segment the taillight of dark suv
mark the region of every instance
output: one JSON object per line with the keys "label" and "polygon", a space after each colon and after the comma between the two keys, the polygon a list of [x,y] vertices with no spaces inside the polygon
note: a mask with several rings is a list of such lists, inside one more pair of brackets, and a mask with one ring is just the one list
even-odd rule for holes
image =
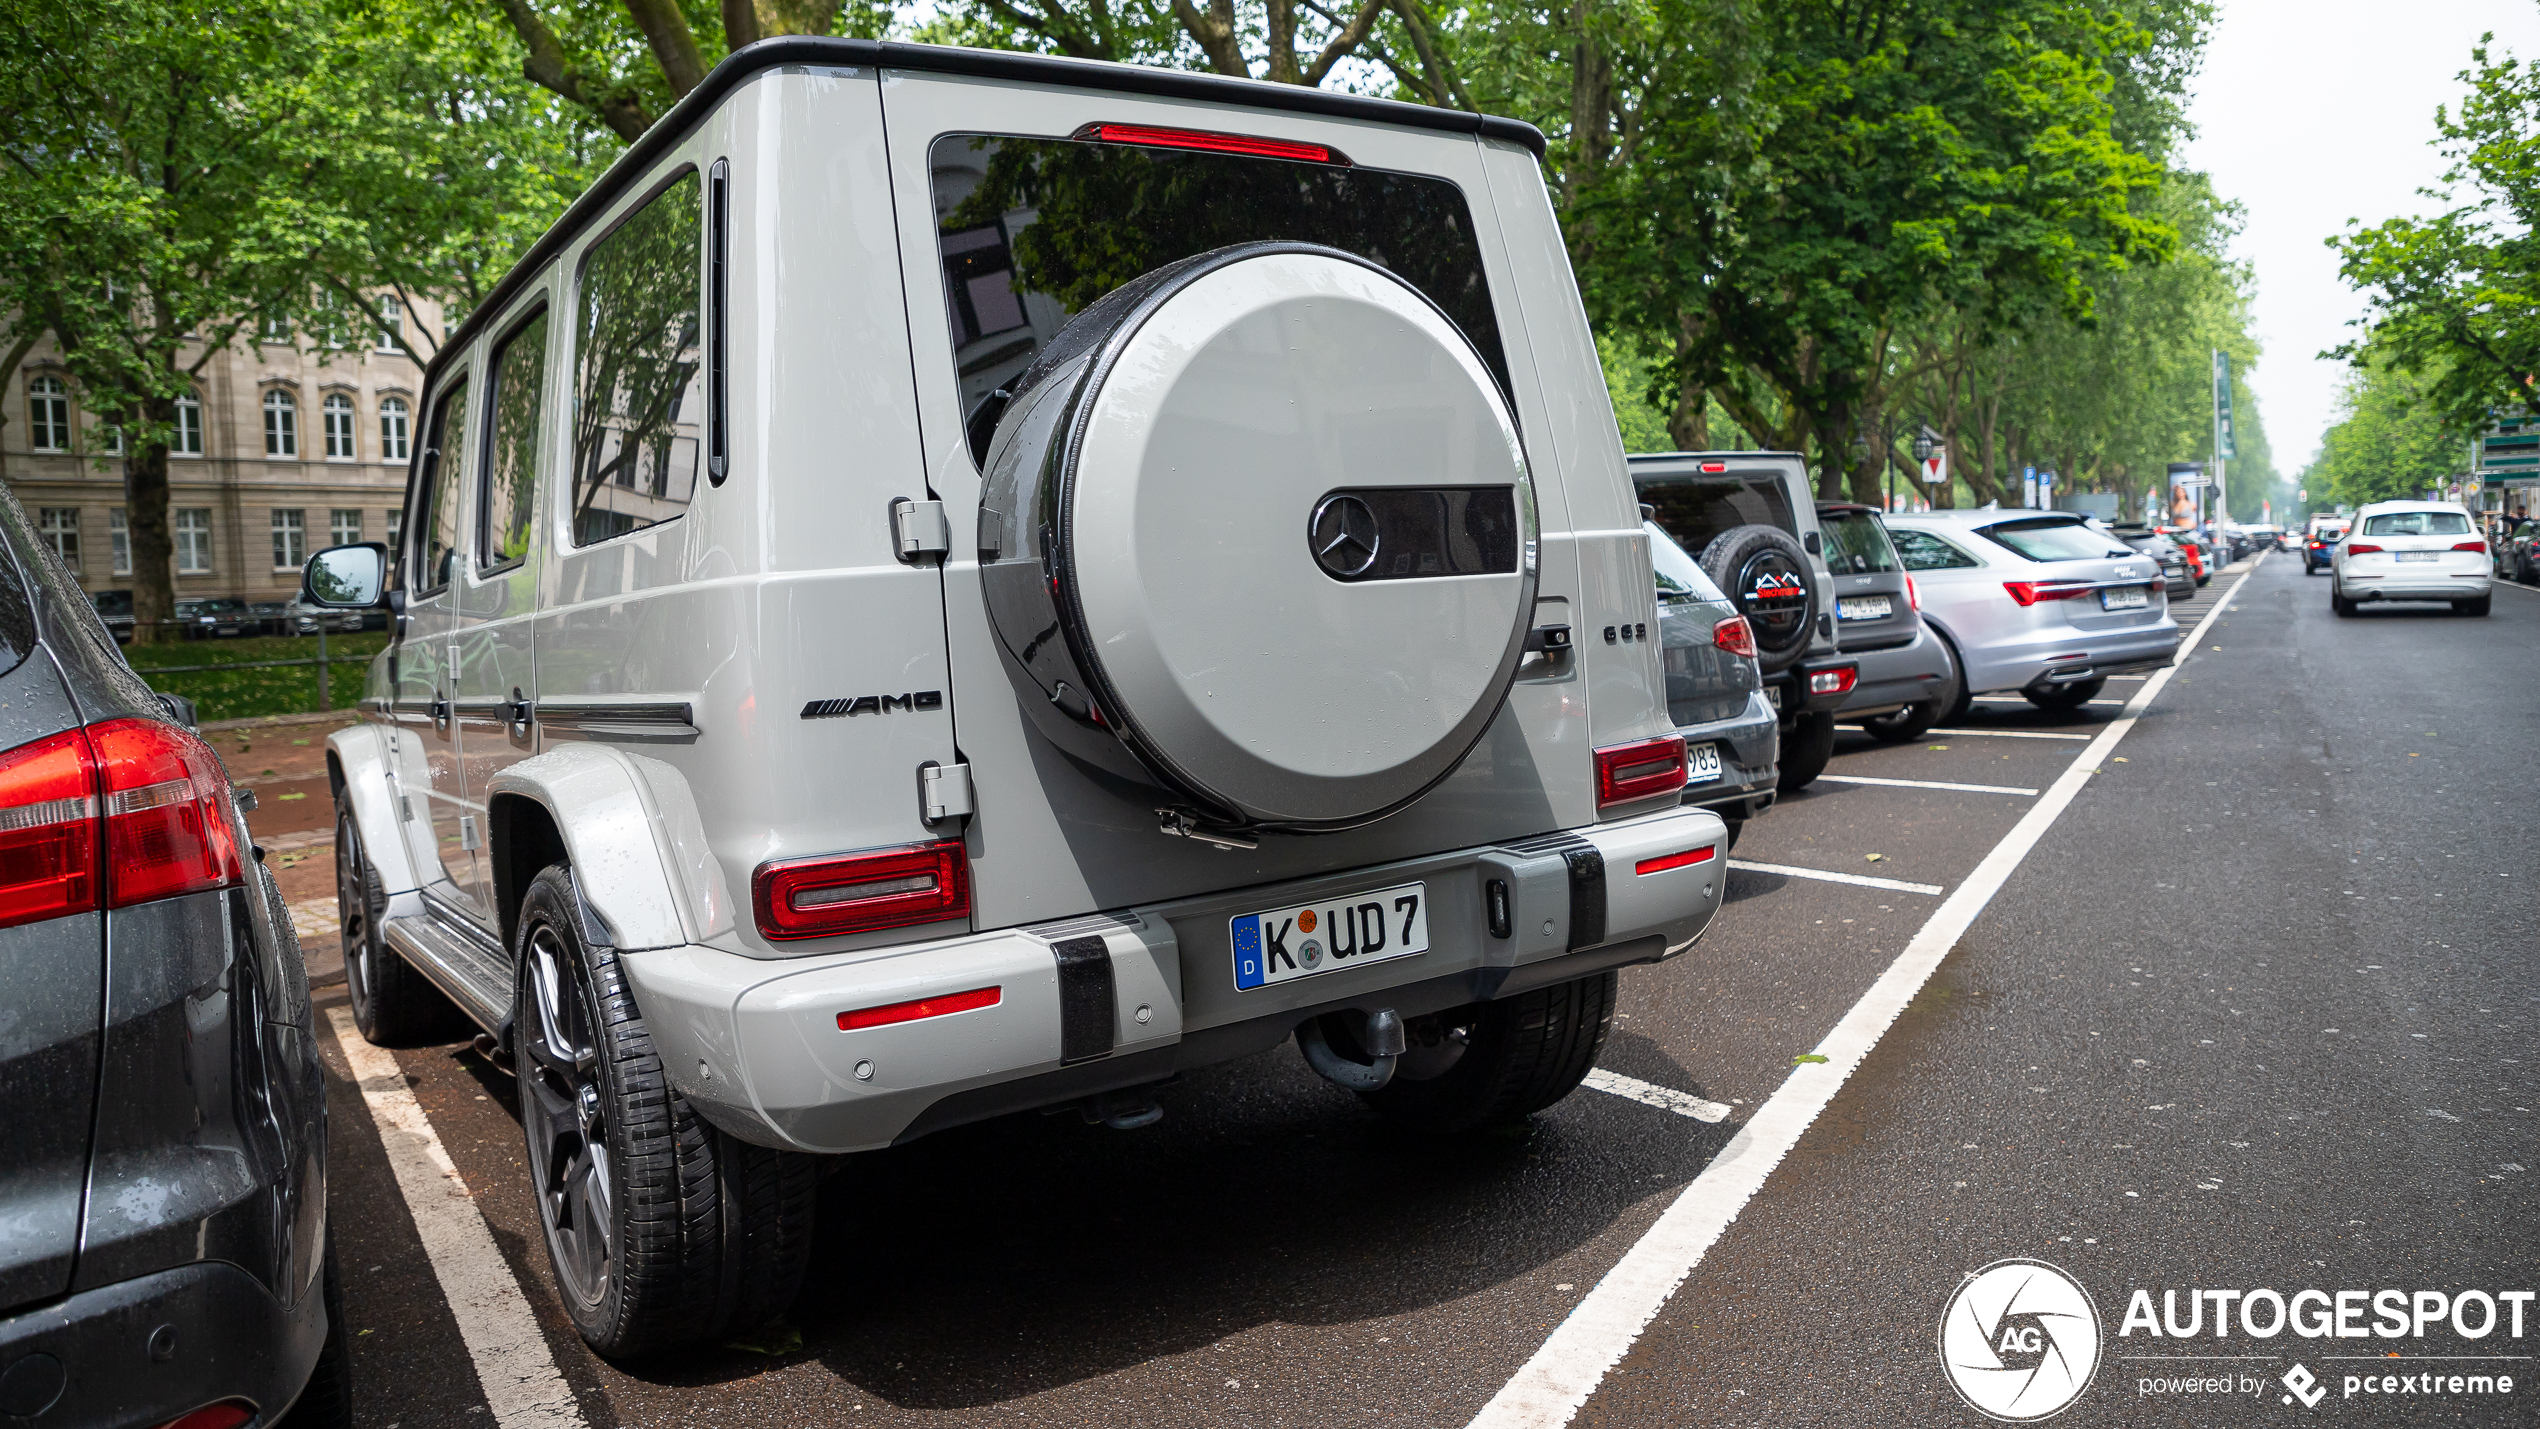
{"label": "taillight of dark suv", "polygon": [[199,737],[174,726],[140,719],[119,719],[61,733],[0,755],[0,928],[94,909],[131,906],[189,892],[226,887],[244,881],[242,856],[228,814],[229,785],[215,754]]}

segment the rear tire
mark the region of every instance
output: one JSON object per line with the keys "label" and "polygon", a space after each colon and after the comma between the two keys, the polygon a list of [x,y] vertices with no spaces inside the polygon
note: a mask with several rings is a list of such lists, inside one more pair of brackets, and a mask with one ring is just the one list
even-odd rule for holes
{"label": "rear tire", "polygon": [[2353,616],[2356,612],[2356,603],[2342,596],[2332,587],[2331,602],[2333,612],[2341,618]]}
{"label": "rear tire", "polygon": [[538,874],[523,898],[515,949],[520,975],[513,1044],[532,1186],[562,1301],[581,1334],[602,1355],[617,1358],[740,1333],[782,1312],[798,1291],[811,1245],[817,1159],[743,1143],[704,1123],[671,1086],[611,948],[585,945],[566,868],[556,864]]}
{"label": "rear tire", "polygon": [[1932,699],[1916,703],[1886,715],[1873,716],[1863,721],[1863,728],[1877,739],[1892,743],[1902,743],[1920,739],[1950,711],[1956,709],[1965,697],[1964,678],[1946,641],[1935,639],[1947,668],[1942,689]]}
{"label": "rear tire", "polygon": [[2482,617],[2489,615],[2492,601],[2492,593],[2474,599],[2454,602],[2454,608],[2457,613],[2465,616]]}
{"label": "rear tire", "polygon": [[1836,733],[1834,711],[1802,712],[1781,739],[1778,788],[1783,793],[1797,792],[1819,778],[1830,760]]}
{"label": "rear tire", "polygon": [[2022,691],[2024,697],[2041,710],[2056,711],[2069,711],[2077,709],[2100,694],[2106,683],[2105,677],[2097,677],[2064,685]]}
{"label": "rear tire", "polygon": [[339,798],[335,847],[339,911],[348,999],[358,1028],[367,1041],[386,1048],[434,1045],[460,1038],[466,1025],[462,1012],[435,986],[385,942],[380,925],[387,901],[382,880],[369,859],[348,799]]}
{"label": "rear tire", "polygon": [[1499,1001],[1472,1005],[1446,1013],[1414,1030],[1424,1037],[1436,1035],[1434,1046],[1417,1040],[1398,1062],[1395,1076],[1381,1089],[1359,1094],[1370,1105],[1394,1122],[1430,1133],[1455,1133],[1518,1123],[1569,1095],[1591,1069],[1611,1026],[1618,987],[1618,973],[1607,971]]}

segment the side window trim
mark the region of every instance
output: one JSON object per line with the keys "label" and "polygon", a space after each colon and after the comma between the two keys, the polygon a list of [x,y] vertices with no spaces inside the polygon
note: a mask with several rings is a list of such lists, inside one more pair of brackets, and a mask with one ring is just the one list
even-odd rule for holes
{"label": "side window trim", "polygon": [[[401,534],[400,565],[430,577],[429,546],[436,522],[432,508],[446,464],[441,446],[451,418],[450,403],[459,402],[460,440],[465,441],[465,399],[471,374],[464,366],[433,393],[414,454],[416,476],[410,486],[409,507]],[[404,583],[411,597],[422,598],[440,594],[448,588],[448,580],[435,584]]]}
{"label": "side window trim", "polygon": [[708,472],[710,484],[719,487],[728,473],[728,322],[729,300],[730,170],[728,159],[717,158],[710,169],[707,243],[709,247],[708,304],[708,410],[706,414],[709,446]]}
{"label": "side window trim", "polygon": [[[476,579],[502,574],[525,562],[525,553],[494,565],[487,562],[494,545],[487,527],[492,518],[492,484],[496,476],[497,428],[504,390],[513,375],[506,371],[513,344],[551,310],[547,294],[542,290],[515,309],[515,316],[488,349],[488,401],[480,405],[477,442],[479,454],[472,511],[464,529],[475,549],[468,565]],[[552,320],[530,377],[537,386],[538,427],[543,428],[546,418],[545,394],[553,339]],[[540,432],[532,432],[531,523],[535,528],[546,445]]]}

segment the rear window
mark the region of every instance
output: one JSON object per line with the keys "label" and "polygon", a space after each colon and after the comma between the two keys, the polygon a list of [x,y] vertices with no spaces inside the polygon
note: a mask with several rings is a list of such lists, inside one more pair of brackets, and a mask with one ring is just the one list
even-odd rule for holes
{"label": "rear window", "polygon": [[1165,264],[1241,242],[1280,240],[1319,243],[1370,259],[1425,294],[1460,328],[1506,391],[1509,374],[1468,206],[1459,187],[1441,178],[1292,160],[1081,141],[950,134],[935,141],[930,154],[934,206],[965,422],[989,395],[1013,382],[1074,315],[1113,289]]}
{"label": "rear window", "polygon": [[1638,499],[1654,509],[1653,521],[1687,551],[1698,555],[1718,535],[1738,525],[1763,524],[1794,533],[1797,527],[1780,473],[1763,471],[1696,477],[1650,477],[1637,480]]}
{"label": "rear window", "polygon": [[2458,536],[2470,534],[2470,526],[2466,514],[2453,511],[2420,511],[2375,514],[2366,518],[2362,534],[2376,536]]}
{"label": "rear window", "polygon": [[2052,519],[2009,522],[1984,528],[1982,534],[2001,546],[2031,560],[2043,562],[2132,555],[2111,538],[2090,530],[2078,522]]}
{"label": "rear window", "polygon": [[1661,599],[1722,602],[1727,599],[1691,556],[1654,522],[1644,522],[1644,528],[1649,537],[1658,593]]}
{"label": "rear window", "polygon": [[1826,561],[1832,573],[1839,575],[1894,572],[1900,567],[1882,522],[1870,512],[1850,512],[1832,516],[1820,512]]}

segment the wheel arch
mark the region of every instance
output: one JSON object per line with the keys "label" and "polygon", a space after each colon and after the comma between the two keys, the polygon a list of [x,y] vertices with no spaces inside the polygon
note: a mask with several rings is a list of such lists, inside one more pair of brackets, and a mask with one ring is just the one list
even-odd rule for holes
{"label": "wheel arch", "polygon": [[488,836],[498,916],[507,945],[526,889],[541,869],[559,860],[572,866],[580,896],[620,952],[703,942],[733,927],[735,906],[719,864],[707,847],[694,802],[683,776],[666,764],[598,744],[577,742],[554,748],[502,770],[487,790]]}
{"label": "wheel arch", "polygon": [[393,777],[386,729],[363,722],[336,731],[327,738],[326,755],[330,791],[340,807],[348,802],[370,866],[380,877],[383,891],[392,897],[421,887],[400,824],[400,807]]}

